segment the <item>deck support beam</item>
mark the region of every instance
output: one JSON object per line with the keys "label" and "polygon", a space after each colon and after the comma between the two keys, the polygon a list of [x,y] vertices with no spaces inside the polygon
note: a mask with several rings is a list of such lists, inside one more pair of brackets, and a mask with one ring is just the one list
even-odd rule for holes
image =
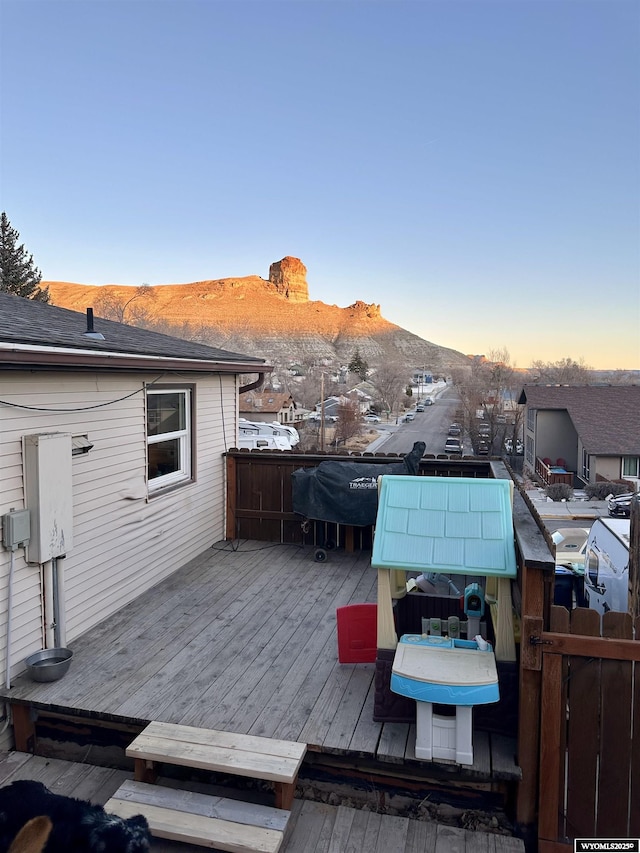
{"label": "deck support beam", "polygon": [[11,707],[15,744],[16,751],[35,754],[36,750],[36,728],[35,726],[36,714],[30,705],[12,704]]}

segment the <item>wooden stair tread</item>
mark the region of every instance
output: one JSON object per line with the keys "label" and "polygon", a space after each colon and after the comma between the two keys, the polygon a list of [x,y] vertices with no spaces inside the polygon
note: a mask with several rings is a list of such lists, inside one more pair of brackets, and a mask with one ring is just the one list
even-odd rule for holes
{"label": "wooden stair tread", "polygon": [[126,750],[126,756],[154,761],[165,761],[174,764],[250,776],[270,781],[291,783],[295,781],[306,750],[306,744],[281,740],[158,722],[152,722],[135,738]]}
{"label": "wooden stair tread", "polygon": [[240,801],[131,781],[126,781],[105,805],[105,810],[126,819],[137,814],[143,814],[149,823],[152,835],[162,838],[216,848],[234,853],[277,853],[281,846],[290,812]]}

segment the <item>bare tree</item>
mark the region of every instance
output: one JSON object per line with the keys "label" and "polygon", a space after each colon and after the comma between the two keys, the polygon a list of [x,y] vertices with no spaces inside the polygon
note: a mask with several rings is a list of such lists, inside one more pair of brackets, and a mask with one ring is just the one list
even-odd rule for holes
{"label": "bare tree", "polygon": [[319,375],[309,374],[296,381],[295,388],[295,393],[292,392],[297,402],[305,409],[313,409],[318,402],[320,397],[321,380]]}
{"label": "bare tree", "polygon": [[141,301],[156,298],[156,293],[150,285],[142,284],[141,286],[134,288],[132,294],[128,297],[109,287],[103,287],[95,298],[93,306],[95,313],[100,317],[131,325],[141,325],[149,319],[149,313],[146,308],[141,305]]}
{"label": "bare tree", "polygon": [[405,394],[408,379],[407,375],[408,371],[406,365],[398,361],[388,361],[378,367],[369,379],[380,396],[382,407],[388,412],[397,411],[400,402]]}
{"label": "bare tree", "polygon": [[455,373],[452,377],[459,394],[470,434],[477,451],[480,440],[486,441],[492,453],[499,453],[505,438],[510,438],[514,446],[521,433],[521,409],[515,401],[522,382],[506,348],[489,350],[487,358],[474,360],[470,371],[465,370]]}
{"label": "bare tree", "polygon": [[584,360],[575,361],[567,357],[554,362],[544,362],[540,360],[533,361],[530,368],[533,377],[528,380],[534,384],[584,385],[590,383],[590,375],[593,368],[585,364]]}
{"label": "bare tree", "polygon": [[349,400],[346,399],[337,406],[337,415],[338,419],[334,436],[336,443],[344,443],[351,438],[360,434],[362,423],[358,406],[357,400]]}

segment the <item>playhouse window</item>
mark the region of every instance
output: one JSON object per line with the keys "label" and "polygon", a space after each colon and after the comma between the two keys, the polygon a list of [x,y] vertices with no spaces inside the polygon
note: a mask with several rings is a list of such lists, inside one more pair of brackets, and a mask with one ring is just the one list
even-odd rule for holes
{"label": "playhouse window", "polygon": [[153,492],[192,480],[192,388],[155,388],[147,390],[147,474],[149,491]]}

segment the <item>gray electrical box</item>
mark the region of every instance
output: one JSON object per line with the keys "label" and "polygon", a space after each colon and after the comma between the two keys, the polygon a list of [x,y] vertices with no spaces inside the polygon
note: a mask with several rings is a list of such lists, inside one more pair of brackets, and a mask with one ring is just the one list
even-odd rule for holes
{"label": "gray electrical box", "polygon": [[23,436],[23,453],[26,505],[31,512],[31,536],[27,551],[27,562],[43,563],[57,557],[65,556],[73,547],[72,472],[72,439],[69,433],[43,433]]}
{"label": "gray electrical box", "polygon": [[9,513],[2,516],[2,527],[3,543],[4,547],[10,550],[15,550],[19,547],[28,544],[30,537],[30,511],[26,509],[24,510],[11,510]]}

